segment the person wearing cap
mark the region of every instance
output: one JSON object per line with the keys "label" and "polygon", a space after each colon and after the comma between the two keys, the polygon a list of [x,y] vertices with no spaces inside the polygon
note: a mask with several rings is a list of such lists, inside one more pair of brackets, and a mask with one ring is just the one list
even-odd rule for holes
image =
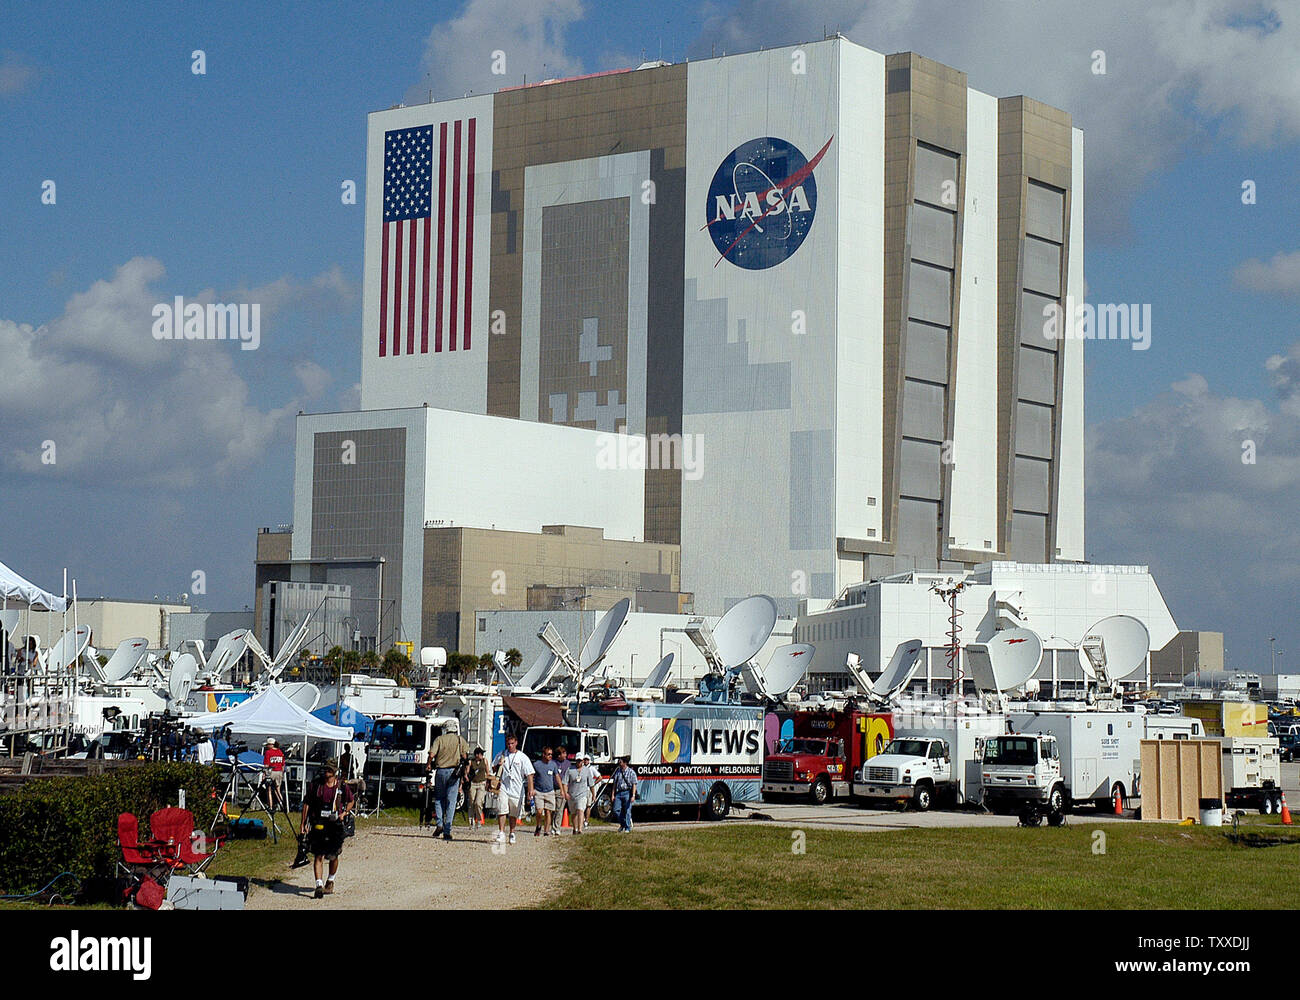
{"label": "person wearing cap", "polygon": [[471,829],[484,827],[485,817],[485,808],[487,800],[490,770],[483,747],[475,747],[467,772],[469,816]]}
{"label": "person wearing cap", "polygon": [[[315,898],[334,893],[340,855],[345,839],[343,820],[353,807],[354,797],[350,788],[339,780],[337,762],[331,758],[325,763],[320,775],[312,785],[303,801],[301,831],[307,838],[309,851],[314,856]],[[328,881],[321,880],[325,860],[329,862]]]}
{"label": "person wearing cap", "polygon": [[283,781],[284,777],[285,757],[284,752],[279,747],[276,739],[272,737],[267,739],[264,744],[263,763],[268,782],[268,811],[273,813],[278,806],[284,803]]}
{"label": "person wearing cap", "polygon": [[580,754],[568,769],[565,775],[565,788],[574,835],[580,835],[583,831],[592,788],[596,785],[594,770],[590,764],[590,755]]}
{"label": "person wearing cap", "polygon": [[567,805],[567,774],[573,763],[568,759],[566,746],[561,742],[555,749],[556,781],[556,805],[551,817],[551,833],[558,835],[563,826],[563,818]]}
{"label": "person wearing cap", "polygon": [[458,720],[453,719],[447,723],[443,732],[434,742],[430,750],[431,763],[434,769],[434,792],[436,825],[434,831],[434,837],[441,833],[445,841],[452,841],[452,828],[461,779],[470,753],[470,745],[460,736]]}
{"label": "person wearing cap", "polygon": [[612,785],[614,815],[620,820],[619,833],[632,832],[632,820],[631,809],[636,797],[638,779],[636,773],[630,766],[630,756],[619,757],[618,765],[613,772]]}

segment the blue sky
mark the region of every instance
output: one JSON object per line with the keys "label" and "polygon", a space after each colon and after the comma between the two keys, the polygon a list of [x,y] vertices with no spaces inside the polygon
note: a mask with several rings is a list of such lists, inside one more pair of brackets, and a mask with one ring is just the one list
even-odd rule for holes
{"label": "blue sky", "polygon": [[[1086,277],[1091,301],[1152,303],[1152,349],[1140,353],[1119,342],[1088,344],[1089,554],[1094,560],[1150,563],[1180,625],[1225,631],[1230,661],[1258,668],[1271,632],[1299,668],[1296,490],[1300,488],[1300,89],[1300,2],[1156,0],[1136,12],[1117,0],[1093,4],[977,2],[954,8],[931,0],[659,2],[464,0],[432,4],[122,5],[0,3],[0,503],[4,561],[48,586],[69,566],[85,593],[132,597],[182,593],[200,568],[209,584],[194,603],[220,609],[250,605],[255,529],[291,519],[292,414],[356,405],[363,206],[340,203],[342,180],[364,181],[365,114],[400,102],[490,89],[486,51],[507,51],[511,82],[628,66],[661,55],[671,61],[820,38],[824,26],[881,52],[912,49],[969,72],[971,86],[999,96],[1024,92],[1070,110],[1086,134]],[[179,368],[162,343],[145,353],[113,347],[112,331],[136,320],[139,303],[207,293],[220,302],[254,292],[264,304],[262,348],[247,353],[211,343],[201,363]],[[39,464],[41,442],[51,437],[64,449],[53,466]],[[1240,463],[1242,437],[1257,441],[1257,464]],[[57,204],[41,204],[43,180],[56,181]],[[1258,204],[1242,205],[1241,183],[1255,181]],[[205,51],[206,74],[191,73],[192,50]],[[1090,71],[1096,49],[1106,51],[1107,74]]]}

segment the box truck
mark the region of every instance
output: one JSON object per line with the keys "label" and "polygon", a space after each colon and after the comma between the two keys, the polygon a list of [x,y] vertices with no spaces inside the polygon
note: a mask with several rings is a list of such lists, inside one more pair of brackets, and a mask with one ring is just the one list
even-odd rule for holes
{"label": "box truck", "polygon": [[954,805],[979,804],[981,796],[980,766],[985,741],[1006,731],[1005,716],[995,711],[965,714],[908,712],[894,714],[894,739],[881,754],[865,762],[852,789],[852,798],[864,804],[892,802],[905,807],[910,804],[919,811],[926,811],[937,801]]}
{"label": "box truck", "polygon": [[765,800],[794,795],[809,799],[813,804],[824,804],[832,799],[849,797],[855,776],[867,760],[882,752],[893,736],[893,718],[891,713],[870,713],[858,711],[817,710],[796,712],[792,719],[792,734],[778,744],[776,751],[767,755],[763,765],[762,795]]}
{"label": "box truck", "polygon": [[988,741],[980,771],[984,804],[994,812],[1016,812],[1030,806],[1047,814],[1050,820],[1081,804],[1091,802],[1099,809],[1112,809],[1117,794],[1121,802],[1140,793],[1140,745],[1145,733],[1142,717],[1120,711],[1051,711],[1012,712],[1007,717],[1013,732]]}

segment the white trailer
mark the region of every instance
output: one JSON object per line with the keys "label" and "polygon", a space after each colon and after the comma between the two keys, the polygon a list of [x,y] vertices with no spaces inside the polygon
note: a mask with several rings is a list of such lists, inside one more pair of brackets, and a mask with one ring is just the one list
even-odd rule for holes
{"label": "white trailer", "polygon": [[1140,744],[1145,735],[1142,717],[1127,711],[1034,711],[1008,714],[1009,721],[1016,734],[1050,734],[1056,736],[1066,807],[1092,801],[1100,809],[1111,809],[1116,792],[1125,800],[1139,794]]}
{"label": "white trailer", "polygon": [[1229,809],[1256,808],[1262,814],[1280,813],[1282,804],[1280,787],[1281,781],[1279,742],[1276,738],[1252,737],[1224,737],[1219,740],[1222,746],[1223,784],[1225,791],[1225,804]]}
{"label": "white trailer", "polygon": [[1179,715],[1148,714],[1143,716],[1145,739],[1168,740],[1202,739],[1205,735],[1204,726],[1202,720]]}

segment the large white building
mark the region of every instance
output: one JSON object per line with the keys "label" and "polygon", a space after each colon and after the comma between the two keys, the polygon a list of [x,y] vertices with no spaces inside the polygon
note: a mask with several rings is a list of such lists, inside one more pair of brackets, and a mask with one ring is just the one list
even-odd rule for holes
{"label": "large white building", "polygon": [[965,74],[909,52],[885,56],[840,38],[671,66],[664,63],[371,114],[368,135],[360,412],[299,417],[292,555],[297,564],[384,557],[385,595],[398,604],[407,638],[428,618],[424,524],[531,530],[557,523],[602,527],[606,537],[680,546],[681,590],[693,593],[696,612],[716,615],[747,594],[769,592],[788,615],[805,599],[833,599],[844,587],[902,571],[957,572],[1000,558],[1042,564],[1084,559],[1082,342],[1045,336],[1045,309],[1083,295],[1082,136],[1065,113],[1024,97],[999,98],[968,88]]}

